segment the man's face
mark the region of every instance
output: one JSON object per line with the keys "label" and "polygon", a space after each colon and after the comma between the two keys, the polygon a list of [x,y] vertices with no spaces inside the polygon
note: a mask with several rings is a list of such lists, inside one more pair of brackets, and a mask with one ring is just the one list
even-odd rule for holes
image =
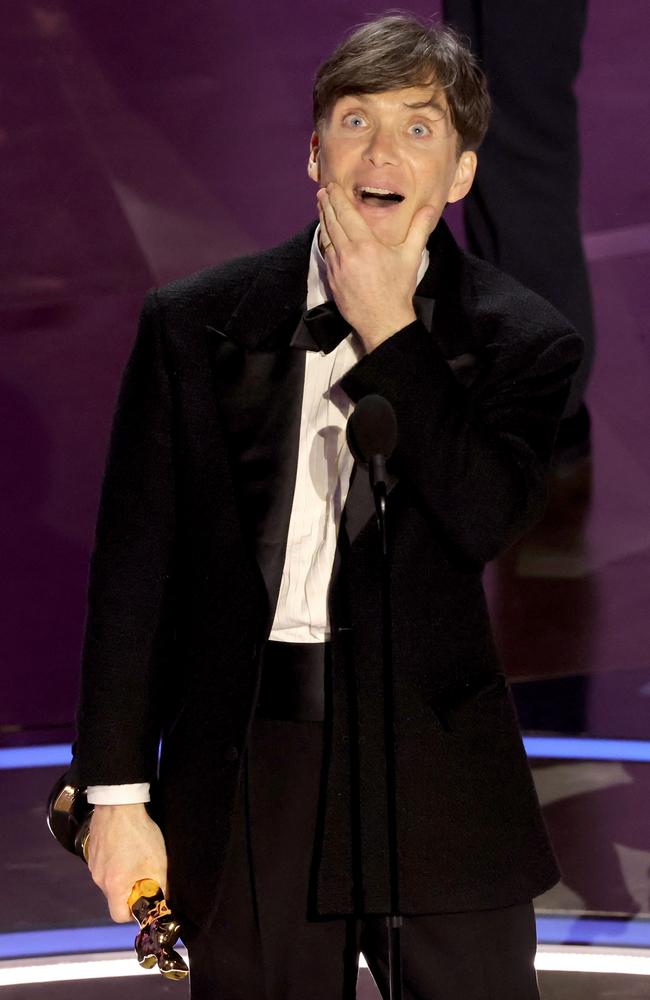
{"label": "man's face", "polygon": [[434,228],[447,202],[460,200],[470,188],[476,167],[476,154],[467,151],[457,158],[457,132],[452,126],[444,92],[433,86],[418,86],[372,94],[350,95],[337,100],[321,129],[311,135],[308,175],[322,187],[333,181],[340,185],[380,241],[394,246],[405,239],[415,212],[424,205],[435,207],[436,213]]}

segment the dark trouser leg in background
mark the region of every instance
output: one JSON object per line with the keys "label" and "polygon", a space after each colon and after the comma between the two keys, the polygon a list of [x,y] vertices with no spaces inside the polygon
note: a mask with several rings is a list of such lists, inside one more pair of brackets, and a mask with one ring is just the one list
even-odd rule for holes
{"label": "dark trouser leg in background", "polygon": [[585,341],[585,357],[575,376],[564,416],[573,420],[575,434],[589,433],[586,410],[579,414],[594,356],[594,333],[588,275],[580,236],[579,209],[580,158],[576,107],[573,86],[580,65],[581,44],[586,22],[586,0],[565,0],[561,4],[533,0],[443,0],[445,20],[468,38],[486,73],[493,102],[493,115],[488,135],[479,152],[479,165],[474,186],[464,203],[468,243],[472,252],[491,262],[549,300],[568,318]]}
{"label": "dark trouser leg in background", "polygon": [[[540,1000],[533,961],[536,949],[536,929],[532,903],[502,909],[462,913],[406,917],[402,931],[404,994],[406,1000],[510,1000]],[[385,1000],[389,997],[386,929],[382,917],[364,920],[361,936],[361,946],[369,966]]]}

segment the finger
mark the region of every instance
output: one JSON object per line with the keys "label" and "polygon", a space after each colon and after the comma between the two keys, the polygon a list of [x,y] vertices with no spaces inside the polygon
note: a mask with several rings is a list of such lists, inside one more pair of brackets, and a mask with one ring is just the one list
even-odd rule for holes
{"label": "finger", "polygon": [[323,211],[319,201],[319,211],[321,231],[320,232],[320,249],[323,257],[327,262],[328,254],[335,254],[335,248],[327,227]]}
{"label": "finger", "polygon": [[327,187],[326,191],[330,205],[339,224],[349,239],[355,239],[366,238],[373,235],[372,231],[354,203],[350,199],[340,185],[332,181]]}
{"label": "finger", "polygon": [[437,214],[435,209],[430,206],[422,206],[414,215],[403,245],[407,246],[419,255],[427,244],[430,235],[437,221]]}
{"label": "finger", "polygon": [[133,919],[127,903],[128,896],[124,895],[123,891],[118,890],[107,893],[107,898],[110,915],[112,920],[119,923],[127,922]]}
{"label": "finger", "polygon": [[333,281],[334,268],[338,261],[335,246],[327,229],[323,213],[320,212],[321,217],[320,250],[326,267],[328,279],[331,285]]}
{"label": "finger", "polygon": [[86,859],[88,868],[92,876],[92,873],[95,863],[96,848],[95,843],[95,838],[89,836],[86,841],[86,845],[85,849],[86,853]]}
{"label": "finger", "polygon": [[319,199],[319,203],[324,215],[328,232],[337,252],[344,248],[350,241],[349,237],[339,220],[327,190],[322,188],[318,193]]}
{"label": "finger", "polygon": [[125,904],[111,903],[109,901],[109,912],[112,920],[117,923],[126,923],[132,920],[133,918],[128,908]]}

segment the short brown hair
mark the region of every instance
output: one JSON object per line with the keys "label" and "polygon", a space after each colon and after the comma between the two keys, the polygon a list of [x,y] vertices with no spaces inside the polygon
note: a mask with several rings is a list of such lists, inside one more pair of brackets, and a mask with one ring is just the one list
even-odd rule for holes
{"label": "short brown hair", "polygon": [[479,146],[488,127],[490,106],[485,77],[474,56],[452,29],[422,22],[410,15],[392,14],[371,21],[359,27],[341,43],[319,68],[315,77],[313,93],[313,119],[317,129],[324,123],[337,100],[349,94],[375,93],[414,86],[436,84],[445,91],[452,124],[459,135],[459,153]]}

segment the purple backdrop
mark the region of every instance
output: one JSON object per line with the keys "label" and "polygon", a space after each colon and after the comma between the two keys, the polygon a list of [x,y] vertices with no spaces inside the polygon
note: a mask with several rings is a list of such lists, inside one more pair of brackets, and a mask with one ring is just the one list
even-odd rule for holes
{"label": "purple backdrop", "polygon": [[[8,6],[0,39],[0,79],[5,97],[0,123],[1,315],[0,431],[2,542],[0,739],[25,742],[67,733],[75,697],[87,567],[107,435],[118,382],[144,291],[150,286],[245,251],[279,242],[314,216],[315,189],[306,176],[311,80],[316,66],[351,25],[376,12],[353,0],[248,5],[186,0],[181,4],[118,0],[43,0]],[[577,578],[597,594],[597,618],[588,617],[589,641],[570,651],[580,669],[597,673],[604,696],[591,710],[595,719],[607,696],[612,670],[647,668],[650,622],[639,588],[650,566],[650,527],[647,504],[650,469],[648,380],[650,343],[645,325],[650,239],[648,122],[647,0],[593,0],[579,91],[584,152],[583,215],[599,332],[599,353],[591,392],[596,452],[595,497]],[[558,652],[557,669],[572,672],[566,651]],[[414,1],[412,12],[429,16],[436,8]],[[625,709],[610,725],[626,733]]]}

